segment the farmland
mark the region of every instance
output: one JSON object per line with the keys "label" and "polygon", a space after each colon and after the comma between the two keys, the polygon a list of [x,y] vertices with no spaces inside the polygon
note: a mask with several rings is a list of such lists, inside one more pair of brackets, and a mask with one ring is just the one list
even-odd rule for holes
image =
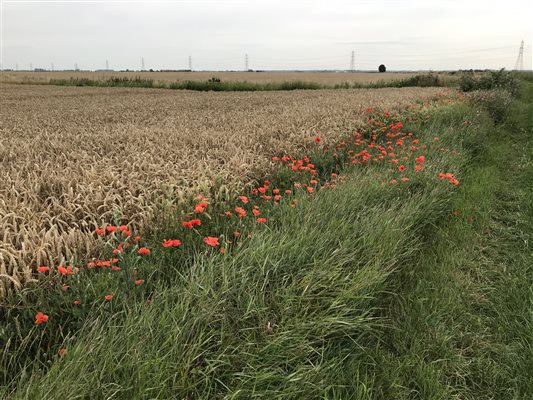
{"label": "farmland", "polygon": [[355,82],[363,84],[380,81],[389,81],[407,78],[415,75],[415,73],[405,72],[388,72],[384,73],[370,72],[226,72],[222,71],[186,72],[151,72],[147,71],[127,72],[113,72],[59,71],[53,72],[5,71],[0,74],[0,78],[4,83],[29,81],[45,82],[51,79],[67,79],[74,78],[98,80],[103,80],[111,78],[132,78],[139,77],[156,81],[168,82],[189,80],[196,81],[205,81],[214,77],[231,82],[241,82],[245,81],[259,84],[297,81],[312,82],[327,85],[333,85],[345,82]]}
{"label": "farmland", "polygon": [[0,308],[0,395],[10,399],[63,398],[142,399],[146,398],[231,399],[527,399],[533,391],[533,345],[531,312],[533,213],[533,78],[499,71],[468,82],[472,93],[440,88],[207,93],[148,89],[3,85],[0,136],[0,231],[4,307]]}
{"label": "farmland", "polygon": [[364,123],[366,109],[373,106],[392,111],[407,107],[414,102],[426,100],[443,91],[435,88],[335,91],[255,93],[171,93],[166,91],[139,89],[65,88],[46,86],[3,85],[0,136],[0,213],[1,229],[0,266],[3,277],[1,290],[32,280],[35,268],[43,264],[54,265],[82,257],[95,250],[94,228],[113,221],[118,211],[120,221],[129,221],[140,229],[152,225],[154,209],[168,202],[177,204],[188,196],[213,189],[215,197],[239,190],[260,172],[269,170],[272,156],[282,153],[294,154],[300,151],[318,134],[330,143]]}

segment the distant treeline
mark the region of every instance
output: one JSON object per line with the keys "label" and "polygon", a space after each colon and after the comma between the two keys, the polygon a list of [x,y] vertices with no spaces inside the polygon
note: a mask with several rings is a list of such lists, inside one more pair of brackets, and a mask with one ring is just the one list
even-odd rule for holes
{"label": "distant treeline", "polygon": [[139,77],[111,77],[104,79],[75,78],[63,79],[50,79],[46,81],[38,81],[31,79],[26,79],[20,83],[29,84],[38,84],[64,86],[115,87],[150,88],[155,88],[179,90],[208,91],[261,91],[294,90],[342,89],[375,88],[430,87],[454,86],[456,80],[447,76],[429,73],[416,75],[408,78],[388,81],[381,80],[369,83],[347,82],[330,85],[307,81],[294,81],[258,83],[243,81],[222,81],[216,77],[203,81],[188,80],[172,82],[161,81]]}

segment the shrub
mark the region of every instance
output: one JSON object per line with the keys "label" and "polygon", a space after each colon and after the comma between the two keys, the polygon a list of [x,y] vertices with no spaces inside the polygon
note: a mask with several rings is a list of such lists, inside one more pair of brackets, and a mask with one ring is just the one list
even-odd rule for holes
{"label": "shrub", "polygon": [[378,68],[378,70],[381,74],[382,73],[386,72],[386,68],[385,65],[381,64]]}

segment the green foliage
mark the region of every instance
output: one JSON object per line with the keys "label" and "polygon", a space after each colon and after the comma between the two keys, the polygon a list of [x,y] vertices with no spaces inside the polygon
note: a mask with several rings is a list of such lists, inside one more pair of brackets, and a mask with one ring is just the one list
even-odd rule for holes
{"label": "green foliage", "polygon": [[462,91],[467,92],[481,90],[505,90],[510,92],[513,96],[517,94],[520,86],[520,80],[517,74],[513,72],[509,72],[502,69],[498,71],[490,71],[476,75],[473,73],[463,73],[459,83]]}

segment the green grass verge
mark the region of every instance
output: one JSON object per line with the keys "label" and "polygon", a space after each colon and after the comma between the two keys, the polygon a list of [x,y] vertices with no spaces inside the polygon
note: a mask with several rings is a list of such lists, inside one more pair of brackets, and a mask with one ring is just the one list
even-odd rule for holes
{"label": "green grass verge", "polygon": [[382,378],[378,398],[411,399],[530,399],[533,392],[533,320],[531,312],[533,301],[533,253],[531,245],[533,236],[533,84],[524,84],[521,98],[514,101],[505,124],[485,130],[484,140],[471,146],[473,157],[466,170],[458,196],[446,206],[447,216],[436,228],[420,258],[409,268],[402,269],[398,276],[398,286],[388,307],[387,314],[392,321],[389,329],[384,330],[376,354],[376,376]]}

